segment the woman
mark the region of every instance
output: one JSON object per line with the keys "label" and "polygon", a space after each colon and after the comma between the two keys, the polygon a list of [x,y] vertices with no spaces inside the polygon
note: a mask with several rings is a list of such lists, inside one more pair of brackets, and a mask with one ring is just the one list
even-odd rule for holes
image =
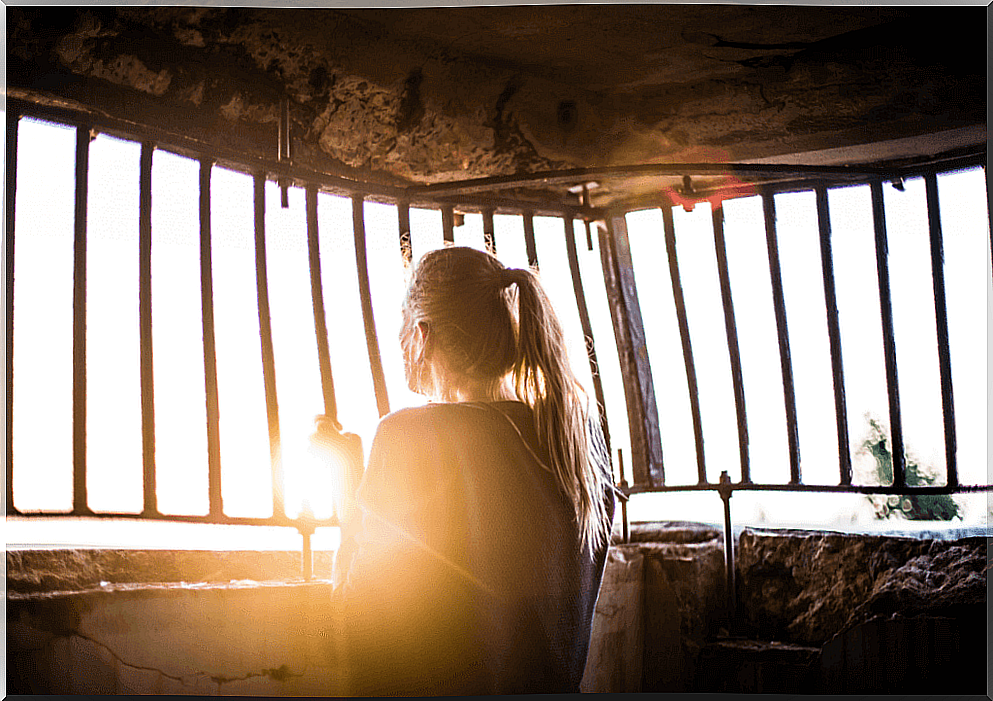
{"label": "woman", "polygon": [[473,249],[452,247],[426,254],[414,274],[405,299],[400,339],[409,387],[433,400],[426,406],[399,410],[381,421],[344,536],[356,553],[338,594],[346,634],[351,693],[437,695],[578,691],[589,642],[591,621],[604,565],[615,504],[600,426],[588,416],[586,396],[570,368],[561,328],[536,276],[527,270],[505,268],[494,256]]}

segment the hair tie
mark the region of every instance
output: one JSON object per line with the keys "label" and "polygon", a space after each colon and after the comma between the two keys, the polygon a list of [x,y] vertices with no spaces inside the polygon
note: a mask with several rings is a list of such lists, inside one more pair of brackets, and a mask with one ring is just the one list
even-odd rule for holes
{"label": "hair tie", "polygon": [[515,283],[520,283],[521,275],[520,277],[521,270],[517,268],[504,268],[501,272],[500,282],[501,288],[505,288]]}

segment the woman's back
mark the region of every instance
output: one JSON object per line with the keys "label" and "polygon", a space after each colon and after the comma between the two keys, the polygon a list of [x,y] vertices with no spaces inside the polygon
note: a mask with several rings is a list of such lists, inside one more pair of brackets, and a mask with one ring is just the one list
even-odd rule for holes
{"label": "woman's back", "polygon": [[[380,424],[358,499],[362,519],[354,525],[357,550],[344,595],[354,693],[433,695],[578,691],[588,646],[590,625],[605,560],[606,544],[592,556],[582,546],[573,505],[546,468],[548,458],[536,438],[532,410],[520,402],[432,404],[391,414]],[[603,494],[612,519],[613,495]]]}

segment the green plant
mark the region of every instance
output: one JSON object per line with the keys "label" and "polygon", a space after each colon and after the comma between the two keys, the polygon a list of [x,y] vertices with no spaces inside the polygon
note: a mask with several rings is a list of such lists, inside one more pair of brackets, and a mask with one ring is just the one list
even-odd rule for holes
{"label": "green plant", "polygon": [[[870,495],[869,499],[874,505],[877,519],[897,518],[901,517],[910,520],[951,520],[955,518],[963,519],[960,507],[950,495]],[[869,426],[868,437],[862,442],[862,450],[866,451],[875,459],[875,475],[879,485],[888,485],[893,483],[893,456],[888,444],[887,434],[880,422],[867,415]],[[905,473],[907,486],[933,486],[937,478],[936,471],[930,468],[924,467],[908,456],[906,460]]]}

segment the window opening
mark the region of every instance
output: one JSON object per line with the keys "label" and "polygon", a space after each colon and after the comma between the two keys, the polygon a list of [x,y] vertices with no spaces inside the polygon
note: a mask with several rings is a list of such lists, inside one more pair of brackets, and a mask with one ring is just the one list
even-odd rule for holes
{"label": "window opening", "polygon": [[[14,359],[8,502],[21,512],[92,512],[236,523],[281,523],[300,514],[308,497],[334,488],[309,471],[305,447],[314,416],[331,400],[368,449],[380,414],[425,401],[407,390],[398,344],[399,308],[411,262],[448,242],[493,250],[506,265],[538,269],[565,327],[573,366],[592,399],[601,397],[613,430],[615,474],[636,492],[677,490],[688,519],[721,508],[711,496],[686,490],[712,490],[727,470],[741,502],[781,513],[810,504],[809,495],[749,493],[749,489],[843,491],[850,481],[858,489],[887,483],[867,442],[875,430],[891,451],[897,488],[919,463],[937,476],[932,485],[960,482],[966,491],[983,489],[986,364],[977,330],[985,328],[977,295],[990,289],[990,240],[983,168],[885,181],[867,175],[857,187],[815,185],[727,200],[716,213],[708,204],[628,212],[615,234],[627,241],[631,304],[639,304],[660,434],[646,473],[632,465],[626,404],[599,249],[601,242],[570,214],[495,213],[493,207],[411,207],[368,200],[362,191],[343,197],[296,184],[287,187],[285,209],[278,183],[134,141],[24,116],[14,129],[16,190],[12,346]],[[983,510],[982,493],[956,495],[973,519]],[[646,493],[630,516],[647,516],[663,502]],[[327,346],[316,336],[315,289],[323,306]],[[598,376],[591,374],[584,334],[596,338]],[[309,505],[319,519],[331,517],[330,504],[314,497]]]}
{"label": "window opening", "polygon": [[809,191],[776,194],[777,229],[785,309],[790,342],[790,362],[792,367],[796,407],[800,473],[804,484],[839,484],[839,456],[827,321],[815,193]]}

